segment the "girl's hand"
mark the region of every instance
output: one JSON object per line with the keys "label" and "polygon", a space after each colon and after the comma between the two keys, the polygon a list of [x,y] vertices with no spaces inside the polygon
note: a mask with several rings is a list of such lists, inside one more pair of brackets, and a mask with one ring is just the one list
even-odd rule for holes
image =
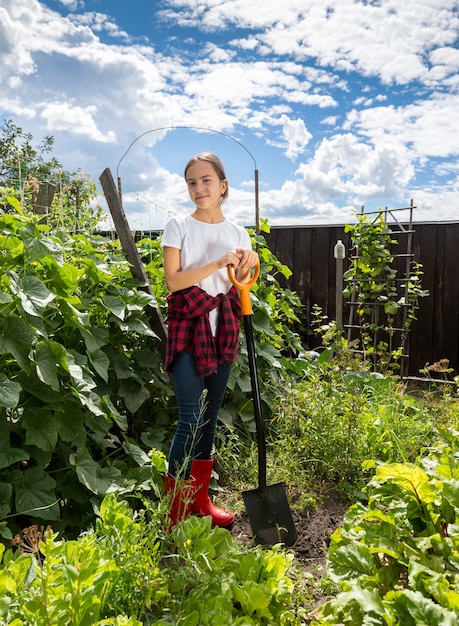
{"label": "girl's hand", "polygon": [[229,265],[232,265],[235,269],[239,267],[241,259],[241,252],[235,251],[230,251],[226,253],[215,261],[219,268],[225,268]]}
{"label": "girl's hand", "polygon": [[239,269],[246,269],[248,270],[256,265],[259,261],[258,254],[251,249],[247,249],[237,248],[236,253],[239,258],[239,264],[235,267]]}
{"label": "girl's hand", "polygon": [[235,265],[235,272],[237,280],[242,283],[250,281],[250,269],[255,266],[258,262],[258,254],[250,249],[245,249],[239,248],[235,250],[239,261],[238,265]]}
{"label": "girl's hand", "polygon": [[230,251],[224,254],[224,255],[215,261],[220,269],[221,268],[231,265],[237,270],[249,270],[257,264],[258,260],[258,254],[250,249],[237,248],[235,251]]}

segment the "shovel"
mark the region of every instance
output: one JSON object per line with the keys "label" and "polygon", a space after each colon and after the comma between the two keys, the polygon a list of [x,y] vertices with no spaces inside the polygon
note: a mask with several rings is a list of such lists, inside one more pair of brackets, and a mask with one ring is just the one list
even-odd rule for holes
{"label": "shovel", "polygon": [[232,265],[227,266],[228,275],[233,285],[238,289],[245,330],[255,417],[258,451],[258,488],[242,492],[242,494],[254,538],[256,544],[274,545],[280,542],[290,547],[296,542],[297,535],[283,483],[267,485],[266,478],[266,446],[265,429],[262,414],[252,322],[252,309],[250,297],[250,288],[258,278],[260,271],[260,265],[256,264],[255,271],[249,282],[245,283],[237,282]]}

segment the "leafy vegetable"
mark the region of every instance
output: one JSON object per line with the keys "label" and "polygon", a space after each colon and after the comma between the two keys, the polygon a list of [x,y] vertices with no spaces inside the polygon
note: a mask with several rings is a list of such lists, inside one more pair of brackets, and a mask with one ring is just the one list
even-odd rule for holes
{"label": "leafy vegetable", "polygon": [[442,432],[442,441],[417,463],[380,465],[368,487],[368,505],[354,504],[348,511],[342,529],[337,529],[332,536],[328,559],[328,573],[333,580],[341,585],[343,591],[325,605],[322,611],[324,623],[339,624],[402,624],[407,626],[423,624],[451,626],[456,623],[459,610],[459,456],[459,432]]}

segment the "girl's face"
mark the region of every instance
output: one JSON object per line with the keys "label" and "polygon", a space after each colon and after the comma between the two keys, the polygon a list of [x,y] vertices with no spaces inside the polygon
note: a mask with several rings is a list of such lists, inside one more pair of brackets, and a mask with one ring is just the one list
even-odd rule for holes
{"label": "girl's face", "polygon": [[188,191],[191,199],[198,209],[210,210],[221,207],[221,199],[227,188],[227,180],[220,180],[212,164],[206,161],[197,161],[188,168],[186,175],[186,180],[188,187]]}

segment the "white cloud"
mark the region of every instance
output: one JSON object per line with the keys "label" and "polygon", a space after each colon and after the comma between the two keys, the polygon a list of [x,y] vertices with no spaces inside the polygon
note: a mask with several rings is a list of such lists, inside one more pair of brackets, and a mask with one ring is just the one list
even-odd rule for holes
{"label": "white cloud", "polygon": [[20,6],[4,7],[0,7],[0,52],[2,60],[0,67],[0,75],[2,82],[13,74],[17,76],[32,74],[35,70],[35,64],[28,48],[21,45],[21,39],[26,36],[28,28],[31,24],[32,20],[28,12]]}
{"label": "white cloud", "polygon": [[285,115],[282,115],[280,121],[282,125],[282,134],[287,143],[287,148],[285,153],[288,158],[295,160],[303,151],[313,136],[308,130],[303,120],[299,119],[292,120]]}
{"label": "white cloud", "polygon": [[338,196],[344,193],[349,194],[357,201],[361,202],[369,198],[386,195],[393,196],[397,185],[407,184],[413,174],[413,169],[404,155],[386,148],[376,148],[360,142],[353,135],[338,135],[330,140],[324,139],[311,161],[300,166],[298,171],[308,182],[314,193],[324,199]]}
{"label": "white cloud", "polygon": [[[267,190],[262,192],[263,209],[277,224],[284,220],[339,221],[351,205],[383,200],[406,203],[409,194],[418,195],[427,214],[441,199],[443,215],[459,215],[458,171],[454,166],[459,148],[458,105],[459,78],[458,23],[457,0],[383,0],[367,3],[356,0],[232,0],[165,0],[155,22],[145,26],[145,36],[136,22],[136,36],[113,15],[110,1],[100,1],[101,12],[84,10],[84,2],[63,0],[59,3],[74,13],[61,15],[36,0],[1,0],[0,13],[1,92],[0,107],[4,118],[12,118],[39,139],[45,134],[54,134],[57,157],[67,168],[97,172],[108,165],[115,167],[129,144],[147,130],[179,125],[214,129],[235,135],[250,146],[260,164]],[[145,136],[123,162],[123,179],[129,190],[124,198],[133,220],[141,222],[161,221],[169,210],[184,211],[190,209],[180,176],[166,170],[145,150],[168,142],[184,156],[195,149],[195,141],[180,145],[172,136],[159,131]],[[242,220],[252,215],[253,194],[241,184],[232,190],[228,208]],[[184,39],[176,24],[185,24],[190,30]],[[133,16],[134,5],[125,11]]]}
{"label": "white cloud", "polygon": [[[351,71],[359,71],[368,76],[379,76],[384,83],[405,83],[414,80],[428,80],[430,69],[425,56],[426,51],[453,43],[457,38],[459,19],[454,0],[443,0],[437,3],[426,0],[387,0],[376,3],[364,3],[353,0],[330,0],[318,3],[314,0],[256,0],[249,3],[244,0],[203,0],[197,4],[192,0],[176,0],[168,3],[174,8],[162,14],[165,19],[176,21],[184,26],[213,31],[232,25],[257,31],[250,38],[250,49],[254,50],[254,38],[268,51],[302,60],[309,58],[318,59],[320,63]],[[431,62],[435,62],[435,57],[431,57]]]}
{"label": "white cloud", "polygon": [[[110,17],[110,16],[104,13],[93,12],[89,12],[82,15],[76,15],[72,16],[72,21],[76,24],[80,24],[89,27],[93,32],[97,33],[106,32],[112,37],[128,41],[131,39],[128,33],[120,29],[114,21]],[[71,6],[72,10],[77,7]]]}
{"label": "white cloud", "polygon": [[58,0],[58,3],[59,2],[66,7],[71,10],[75,10],[80,7],[84,7],[84,0]]}
{"label": "white cloud", "polygon": [[77,106],[71,106],[67,103],[55,103],[44,106],[40,116],[46,121],[46,128],[52,133],[56,131],[72,132],[76,134],[85,135],[94,141],[103,142],[109,142],[113,143],[116,139],[116,135],[113,131],[109,131],[105,134],[98,129],[94,119],[97,110],[97,106],[91,106],[84,108]]}
{"label": "white cloud", "polygon": [[459,68],[459,49],[448,46],[440,48],[433,50],[430,54],[430,58],[432,65],[441,65],[445,66],[449,68],[451,72],[456,72]]}
{"label": "white cloud", "polygon": [[356,131],[369,138],[371,142],[376,144],[389,142],[410,147],[413,159],[432,156],[437,157],[446,157],[459,154],[459,127],[456,121],[459,114],[459,106],[457,94],[435,94],[430,98],[407,105],[398,107],[390,106],[359,110],[353,110],[349,113],[345,129]]}

